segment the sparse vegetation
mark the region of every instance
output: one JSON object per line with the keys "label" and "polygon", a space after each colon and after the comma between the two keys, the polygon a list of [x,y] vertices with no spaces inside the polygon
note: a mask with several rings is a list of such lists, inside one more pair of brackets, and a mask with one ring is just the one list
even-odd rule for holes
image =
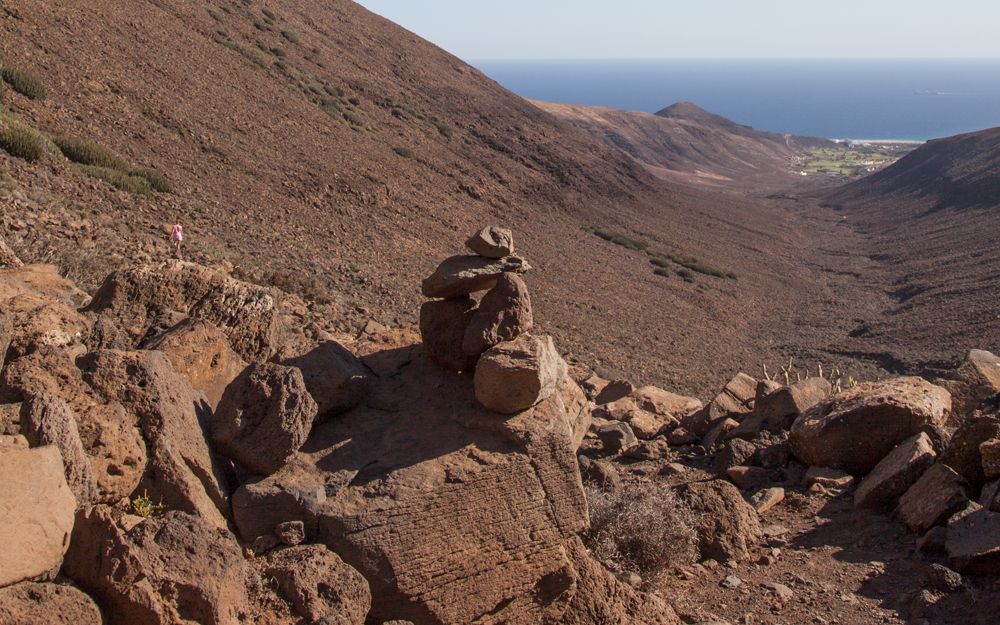
{"label": "sparse vegetation", "polygon": [[54,142],[68,159],[78,164],[103,168],[124,172],[127,168],[126,164],[108,148],[89,140],[77,137],[66,136],[52,138]]}
{"label": "sparse vegetation", "polygon": [[347,101],[353,105],[358,106],[362,103],[358,97],[350,97]]}
{"label": "sparse vegetation", "polygon": [[43,147],[37,134],[29,128],[21,126],[12,126],[0,132],[0,148],[12,156],[22,159],[32,164],[40,159],[43,154]]}
{"label": "sparse vegetation", "polygon": [[450,125],[442,121],[436,121],[432,123],[437,129],[439,133],[448,139],[451,139],[453,135],[453,130]]}
{"label": "sparse vegetation", "polygon": [[279,47],[270,48],[270,53],[278,57],[283,58],[287,58],[287,52],[283,49]]}
{"label": "sparse vegetation", "polygon": [[44,99],[47,94],[46,90],[42,83],[27,71],[8,66],[0,67],[0,78],[16,92],[32,100],[37,100]]}
{"label": "sparse vegetation", "polygon": [[411,149],[404,147],[394,147],[393,149],[397,154],[406,158],[412,158],[413,154]]}
{"label": "sparse vegetation", "polygon": [[84,165],[80,168],[86,174],[104,181],[110,184],[116,188],[125,192],[144,196],[152,200],[152,190],[149,182],[144,178],[130,175],[124,171],[105,167]]}
{"label": "sparse vegetation", "polygon": [[145,518],[162,514],[166,509],[166,505],[161,502],[154,504],[144,489],[143,495],[132,499],[131,503],[134,513],[138,516]]}
{"label": "sparse vegetation", "polygon": [[221,14],[217,11],[211,8],[206,8],[206,10],[213,19],[219,23],[224,25],[225,23],[224,19]]}
{"label": "sparse vegetation", "polygon": [[672,274],[669,270],[662,268],[658,268],[654,270],[654,274],[659,276],[668,277],[672,275]]}
{"label": "sparse vegetation", "polygon": [[267,63],[261,50],[257,47],[244,45],[221,36],[215,39],[216,42],[223,46],[240,54],[249,60],[261,67],[266,67]]}
{"label": "sparse vegetation", "polygon": [[282,30],[281,34],[288,42],[292,43],[296,43],[300,40],[299,36],[295,31],[287,30]]}
{"label": "sparse vegetation", "polygon": [[352,124],[358,126],[363,126],[363,120],[357,115],[352,111],[343,111],[343,118]]}
{"label": "sparse vegetation", "polygon": [[165,175],[153,169],[147,168],[140,168],[129,171],[129,176],[145,179],[154,190],[161,193],[174,193],[172,185]]}
{"label": "sparse vegetation", "polygon": [[648,243],[644,241],[634,239],[606,228],[593,228],[587,231],[603,239],[629,249],[637,251],[644,251],[648,247]]}
{"label": "sparse vegetation", "polygon": [[262,13],[268,21],[269,19],[272,24],[277,19],[274,13],[268,9],[264,8],[266,9],[262,9]]}
{"label": "sparse vegetation", "polygon": [[695,282],[692,272],[686,269],[682,269],[677,271],[677,275],[682,278],[686,282],[691,283]]}
{"label": "sparse vegetation", "polygon": [[694,529],[695,521],[689,511],[677,504],[673,491],[668,487],[655,484],[625,484],[609,494],[593,487],[585,487],[590,511],[591,529],[585,537],[585,543],[596,558],[624,571],[639,574],[646,582],[655,583],[675,567],[688,565],[697,560],[697,535]]}

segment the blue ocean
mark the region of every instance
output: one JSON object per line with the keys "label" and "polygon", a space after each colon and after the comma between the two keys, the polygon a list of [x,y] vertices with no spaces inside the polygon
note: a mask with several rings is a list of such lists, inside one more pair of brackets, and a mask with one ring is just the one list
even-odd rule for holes
{"label": "blue ocean", "polygon": [[837,139],[905,140],[922,141],[1000,126],[1000,59],[812,60],[714,60],[571,60],[567,61],[481,60],[470,63],[509,90],[523,97],[552,102],[584,104],[654,113],[676,102],[689,101],[708,111],[760,130]]}

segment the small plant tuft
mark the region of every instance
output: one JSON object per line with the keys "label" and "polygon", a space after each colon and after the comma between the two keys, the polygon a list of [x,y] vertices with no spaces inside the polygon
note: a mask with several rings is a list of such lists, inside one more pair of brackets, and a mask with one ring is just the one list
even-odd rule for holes
{"label": "small plant tuft", "polygon": [[357,97],[349,97],[348,102],[355,106],[359,106],[361,103],[360,99]]}
{"label": "small plant tuft", "polygon": [[166,505],[161,502],[154,504],[144,489],[144,494],[131,500],[133,510],[137,516],[147,518],[160,515],[166,510]]}
{"label": "small plant tuft", "polygon": [[631,238],[606,228],[595,228],[592,233],[603,239],[629,249],[637,251],[644,251],[648,246],[647,242]]}
{"label": "small plant tuft", "polygon": [[669,277],[673,274],[668,269],[662,268],[654,268],[654,274],[660,276]]}
{"label": "small plant tuft", "polygon": [[154,190],[161,193],[175,193],[172,185],[165,175],[153,169],[147,168],[140,168],[129,171],[129,176],[145,179]]}
{"label": "small plant tuft", "polygon": [[40,100],[45,98],[47,94],[46,90],[42,83],[27,71],[12,67],[6,66],[0,68],[0,77],[6,83],[16,92],[32,100]]}
{"label": "small plant tuft", "polygon": [[394,147],[393,150],[399,155],[406,158],[412,158],[413,154],[411,149],[404,147]]}
{"label": "small plant tuft", "polygon": [[131,176],[127,173],[123,171],[104,167],[83,165],[80,169],[86,174],[104,181],[110,184],[119,190],[138,195],[143,195],[148,199],[152,199],[152,194],[151,187],[148,181],[141,177]]}
{"label": "small plant tuft", "polygon": [[283,30],[281,33],[284,38],[291,43],[296,43],[300,40],[299,36],[295,31],[289,30]]}
{"label": "small plant tuft", "polygon": [[695,281],[694,277],[691,271],[686,269],[682,269],[677,271],[677,275],[682,278],[685,282],[690,283],[694,283]]}
{"label": "small plant tuft", "polygon": [[29,163],[33,163],[40,159],[43,153],[43,148],[37,134],[26,127],[12,126],[0,132],[0,148],[12,156],[22,159]]}
{"label": "small plant tuft", "polygon": [[124,172],[127,168],[126,164],[108,148],[89,140],[77,137],[68,136],[54,137],[53,142],[57,145],[67,159],[73,162],[84,165],[105,168]]}
{"label": "small plant tuft", "polygon": [[266,9],[262,9],[262,14],[268,19],[273,21],[277,19],[274,13],[268,9],[264,8]]}
{"label": "small plant tuft", "polygon": [[448,139],[451,139],[453,135],[453,130],[450,125],[442,121],[434,121],[434,126],[438,129],[439,133]]}

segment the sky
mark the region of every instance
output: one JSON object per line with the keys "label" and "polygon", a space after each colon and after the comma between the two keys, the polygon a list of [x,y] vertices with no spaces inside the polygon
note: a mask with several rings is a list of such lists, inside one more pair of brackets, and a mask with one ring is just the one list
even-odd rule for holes
{"label": "sky", "polygon": [[400,25],[465,60],[490,59],[658,59],[681,58],[911,58],[1000,57],[1000,39],[995,32],[1000,21],[1000,2],[993,0],[839,0],[831,3],[802,0],[497,0],[359,0],[362,6]]}

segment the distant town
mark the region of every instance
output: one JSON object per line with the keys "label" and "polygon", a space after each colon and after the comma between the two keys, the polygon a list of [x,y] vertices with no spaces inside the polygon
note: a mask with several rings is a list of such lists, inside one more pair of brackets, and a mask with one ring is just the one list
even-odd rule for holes
{"label": "distant town", "polygon": [[806,149],[807,157],[790,157],[790,172],[803,176],[814,175],[825,175],[849,177],[859,177],[869,174],[892,164],[922,144],[920,142],[900,141],[861,141],[845,139],[835,141],[835,147]]}

